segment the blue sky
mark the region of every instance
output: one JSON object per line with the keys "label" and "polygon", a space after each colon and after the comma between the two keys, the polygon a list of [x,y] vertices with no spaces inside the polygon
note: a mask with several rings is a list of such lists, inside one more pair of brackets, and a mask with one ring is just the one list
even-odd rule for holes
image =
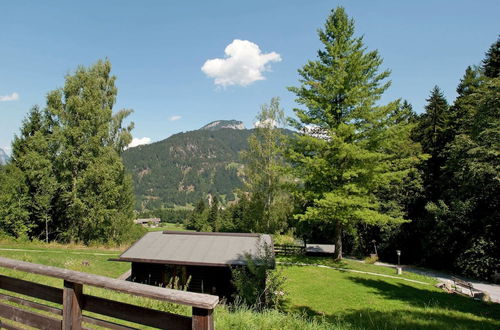
{"label": "blue sky", "polygon": [[[356,21],[357,35],[363,35],[367,49],[378,49],[384,60],[383,68],[391,69],[392,86],[381,101],[385,102],[398,98],[408,99],[417,112],[421,112],[432,86],[438,84],[450,102],[455,98],[455,88],[466,67],[480,62],[489,46],[495,41],[500,31],[500,1],[319,1],[132,1],[0,1],[0,148],[8,147],[28,110],[35,104],[44,105],[47,92],[64,85],[64,76],[80,65],[90,65],[99,59],[108,57],[113,65],[113,73],[117,76],[118,98],[115,109],[132,108],[135,112],[130,118],[135,124],[134,137],[158,141],[178,132],[196,129],[211,121],[221,119],[239,119],[250,128],[261,104],[266,103],[274,96],[279,96],[287,114],[293,115],[294,97],[285,87],[298,84],[297,69],[311,59],[315,59],[319,43],[316,30],[322,26],[331,9],[341,4]],[[204,67],[209,59],[223,59],[210,62]],[[242,70],[250,65],[251,72]]]}

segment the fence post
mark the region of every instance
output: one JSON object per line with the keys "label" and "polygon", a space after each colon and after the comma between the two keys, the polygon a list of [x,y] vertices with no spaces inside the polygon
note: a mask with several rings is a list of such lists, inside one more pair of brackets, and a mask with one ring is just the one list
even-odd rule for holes
{"label": "fence post", "polygon": [[195,330],[214,330],[214,328],[213,309],[205,309],[193,307],[192,310],[192,329]]}
{"label": "fence post", "polygon": [[64,280],[63,301],[63,317],[62,330],[77,330],[81,329],[82,318],[83,292],[83,285]]}

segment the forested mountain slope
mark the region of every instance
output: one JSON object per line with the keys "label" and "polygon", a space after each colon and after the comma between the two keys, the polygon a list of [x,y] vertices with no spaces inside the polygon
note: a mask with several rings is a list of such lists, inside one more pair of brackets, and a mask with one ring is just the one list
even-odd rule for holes
{"label": "forested mountain slope", "polygon": [[234,128],[224,128],[224,121],[220,121],[212,127],[173,135],[166,139],[158,142],[129,149],[123,153],[124,164],[133,177],[136,206],[137,210],[152,209],[194,203],[208,194],[216,194],[227,201],[234,199],[233,190],[242,184],[238,177],[239,157],[239,152],[247,147],[247,140],[252,131],[237,126]]}

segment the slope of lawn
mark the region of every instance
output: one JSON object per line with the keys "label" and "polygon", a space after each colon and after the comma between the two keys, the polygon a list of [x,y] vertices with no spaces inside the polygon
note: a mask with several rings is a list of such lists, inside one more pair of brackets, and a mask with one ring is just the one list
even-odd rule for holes
{"label": "slope of lawn", "polygon": [[[271,311],[257,313],[245,308],[230,309],[221,305],[216,309],[215,320],[217,329],[410,329],[414,328],[429,329],[491,329],[500,328],[500,305],[482,303],[469,298],[446,294],[431,285],[413,283],[401,280],[310,266],[293,266],[279,265],[286,279],[287,303],[285,312]],[[122,250],[112,249],[90,248],[52,244],[0,241],[0,256],[5,257],[103,275],[116,278],[130,268],[130,264],[111,261],[107,259],[117,257]],[[190,315],[190,308],[132,296],[92,287],[85,287],[86,293],[116,300],[186,315]],[[301,258],[301,262],[318,264],[325,263],[335,267],[357,269],[393,275],[393,270],[385,267],[361,264],[355,261],[345,261],[341,264],[321,258]],[[62,287],[62,280],[0,268],[0,274],[21,278],[58,287]],[[421,277],[426,282],[433,283],[432,279]]]}
{"label": "slope of lawn", "polygon": [[309,264],[322,265],[337,268],[382,274],[424,282],[431,284],[435,284],[438,282],[433,278],[409,272],[404,272],[400,275],[397,275],[395,269],[390,267],[379,266],[372,264],[368,264],[357,260],[344,258],[340,261],[334,260],[330,257],[299,256],[277,256],[277,261],[281,263],[292,263]]}
{"label": "slope of lawn", "polygon": [[446,293],[429,284],[417,284],[402,280],[308,266],[282,266],[283,273],[287,280],[285,289],[289,292],[287,310],[302,313],[320,319],[324,319],[333,324],[344,323],[350,324],[354,328],[379,329],[410,329],[414,328],[429,329],[500,329],[500,305],[484,303],[470,298]]}

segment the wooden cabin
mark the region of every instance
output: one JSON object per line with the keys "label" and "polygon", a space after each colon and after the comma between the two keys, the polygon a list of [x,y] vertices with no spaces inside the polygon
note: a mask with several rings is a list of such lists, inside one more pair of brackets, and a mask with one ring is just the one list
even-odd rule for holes
{"label": "wooden cabin", "polygon": [[245,256],[259,257],[266,244],[272,250],[272,240],[271,235],[247,233],[225,233],[165,231],[161,232],[151,232],[146,234],[120,256],[119,261],[131,262],[131,275],[129,280],[152,285],[165,286],[176,278],[182,286],[189,280],[187,291],[213,294],[223,297],[230,298],[234,290],[231,281],[231,268],[245,266],[247,262]]}

